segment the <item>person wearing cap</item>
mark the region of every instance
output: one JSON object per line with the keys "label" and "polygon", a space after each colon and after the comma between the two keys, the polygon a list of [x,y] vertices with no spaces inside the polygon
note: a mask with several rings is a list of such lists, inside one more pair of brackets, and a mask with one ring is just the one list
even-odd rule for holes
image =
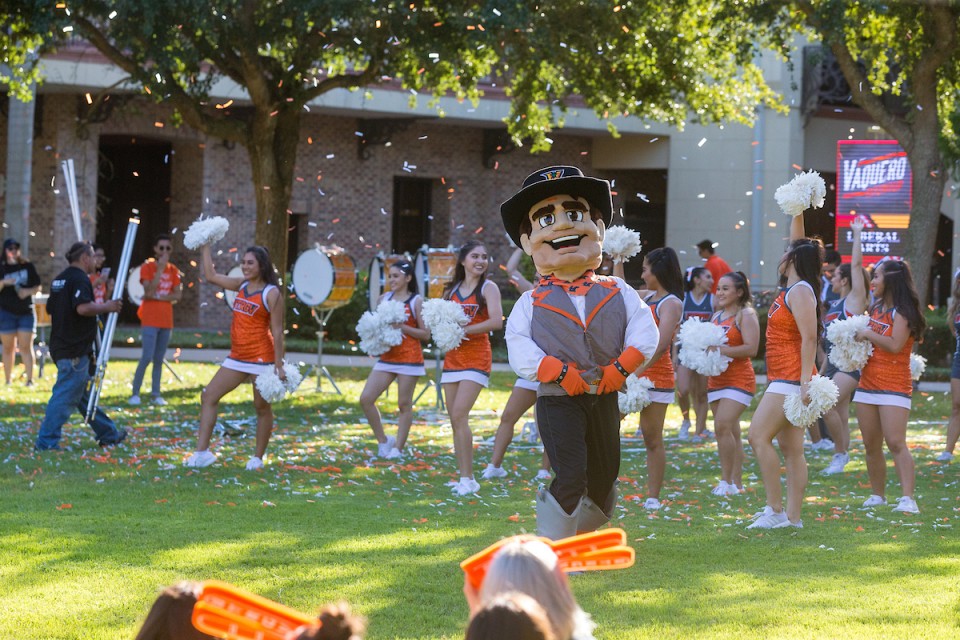
{"label": "person wearing cap", "polygon": [[713,282],[711,294],[715,294],[717,285],[721,277],[733,271],[727,262],[715,253],[715,244],[712,240],[706,239],[700,242],[696,245],[700,256],[705,262],[704,267],[709,270],[713,278]]}
{"label": "person wearing cap", "polygon": [[612,194],[608,181],[584,176],[580,169],[570,166],[551,166],[529,175],[518,192],[501,205],[501,219],[510,238],[532,258],[540,279],[534,290],[523,293],[511,312],[505,331],[510,365],[519,376],[539,383],[536,409],[541,437],[556,474],[548,489],[540,489],[536,501],[538,535],[558,539],[596,529],[611,519],[616,500],[616,484],[620,462],[620,418],[617,394],[630,374],[655,353],[660,336],[652,315],[635,290],[619,278],[596,276],[595,269],[601,265],[603,235],[612,218]]}
{"label": "person wearing cap", "polygon": [[32,298],[40,289],[41,281],[33,264],[22,257],[19,242],[9,237],[3,244],[2,270],[0,268],[0,336],[5,383],[11,384],[15,363],[16,352],[19,350],[26,374],[26,386],[33,386],[33,342],[36,331],[36,319]]}

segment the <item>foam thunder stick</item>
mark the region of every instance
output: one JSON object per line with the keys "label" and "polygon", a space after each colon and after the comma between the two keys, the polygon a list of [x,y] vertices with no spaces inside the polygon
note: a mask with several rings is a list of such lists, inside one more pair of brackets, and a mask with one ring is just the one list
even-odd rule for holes
{"label": "foam thunder stick", "polygon": [[319,624],[317,619],[270,600],[220,581],[211,580],[204,582],[193,610],[192,621],[195,628],[214,637],[230,640],[283,640],[291,632],[304,625]]}

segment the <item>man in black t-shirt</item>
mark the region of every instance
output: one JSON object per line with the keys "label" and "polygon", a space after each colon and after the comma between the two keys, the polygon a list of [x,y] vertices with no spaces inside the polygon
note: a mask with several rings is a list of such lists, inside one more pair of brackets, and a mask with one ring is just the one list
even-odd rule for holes
{"label": "man in black t-shirt", "polygon": [[[77,242],[67,251],[66,258],[71,265],[53,280],[47,305],[51,318],[50,354],[57,367],[57,378],[35,444],[35,450],[58,449],[62,428],[76,408],[84,416],[88,398],[87,386],[91,373],[97,314],[121,311],[121,300],[112,300],[101,303],[95,303],[89,275],[95,268],[94,250],[88,242]],[[104,447],[118,444],[126,438],[128,432],[117,428],[108,416],[98,407],[91,424],[99,444]]]}

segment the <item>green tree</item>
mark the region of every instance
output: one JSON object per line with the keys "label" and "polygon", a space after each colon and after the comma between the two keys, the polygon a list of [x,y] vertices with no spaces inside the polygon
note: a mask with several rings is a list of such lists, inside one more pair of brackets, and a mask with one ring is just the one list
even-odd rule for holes
{"label": "green tree", "polygon": [[[358,89],[386,82],[398,83],[414,93],[478,100],[482,81],[496,82],[511,98],[510,132],[534,151],[549,147],[549,131],[562,123],[567,106],[585,104],[612,123],[620,116],[637,116],[682,125],[686,120],[750,122],[758,102],[777,107],[777,99],[753,64],[755,34],[714,25],[721,8],[704,2],[639,0],[618,5],[600,0],[559,0],[540,7],[534,2],[492,2],[460,0],[76,0],[51,6],[49,0],[6,0],[0,49],[15,91],[36,78],[35,55],[54,49],[70,36],[84,39],[130,76],[131,86],[172,107],[188,125],[208,134],[243,145],[250,157],[257,208],[256,240],[269,248],[277,264],[285,263],[287,217],[301,120],[312,99],[334,89]],[[219,81],[234,82],[245,90],[248,99],[226,107],[210,101],[211,88]]]}

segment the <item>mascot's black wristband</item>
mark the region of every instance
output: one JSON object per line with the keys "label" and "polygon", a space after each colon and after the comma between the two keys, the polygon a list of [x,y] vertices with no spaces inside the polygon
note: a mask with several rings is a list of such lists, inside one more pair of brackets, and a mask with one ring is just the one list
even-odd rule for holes
{"label": "mascot's black wristband", "polygon": [[619,360],[614,360],[613,364],[616,368],[625,378],[630,376],[628,375],[631,375],[626,370],[620,363]]}
{"label": "mascot's black wristband", "polygon": [[568,370],[568,365],[564,364],[560,373],[555,382],[559,384],[562,383],[562,382],[567,374]]}

